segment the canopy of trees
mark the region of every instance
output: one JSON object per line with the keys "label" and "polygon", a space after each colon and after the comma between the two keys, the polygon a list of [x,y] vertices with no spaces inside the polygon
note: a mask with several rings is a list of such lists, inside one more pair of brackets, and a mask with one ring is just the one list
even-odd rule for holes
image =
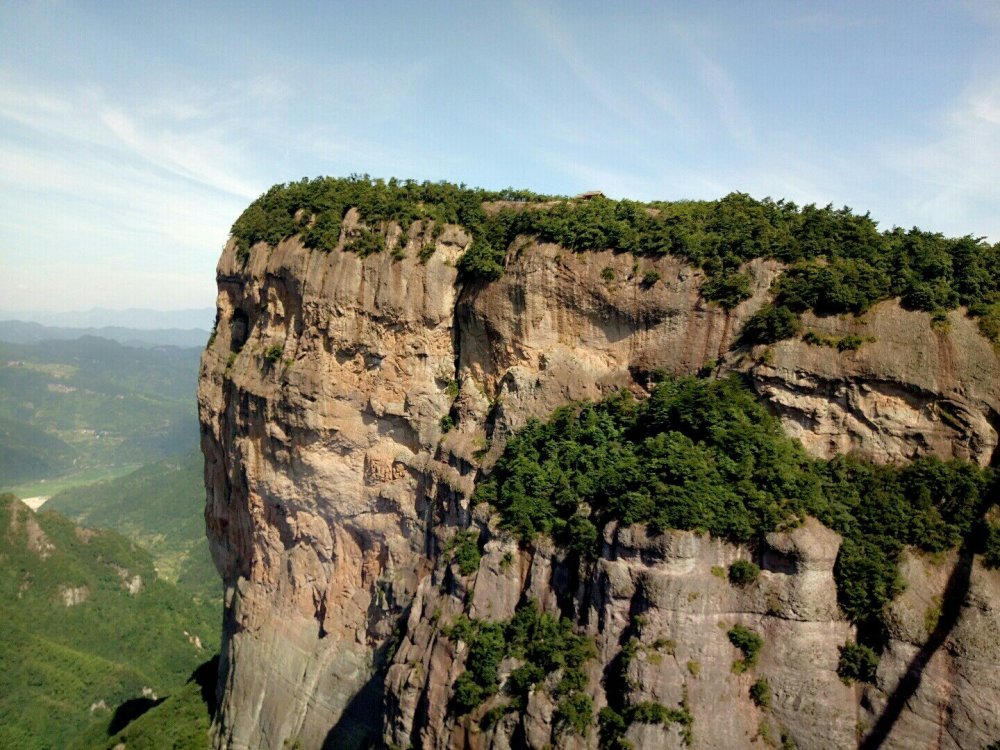
{"label": "canopy of trees", "polygon": [[880,300],[899,296],[908,308],[939,312],[963,305],[979,318],[984,334],[1000,342],[1000,243],[992,245],[971,236],[952,238],[916,229],[879,231],[875,220],[846,208],[820,207],[732,193],[717,201],[638,202],[597,197],[584,201],[540,195],[521,190],[489,191],[441,182],[387,181],[356,175],[346,178],[318,178],[274,186],[246,209],[231,230],[244,257],[257,241],[271,245],[299,233],[307,247],[328,250],[338,245],[343,216],[353,206],[372,231],[351,239],[348,247],[363,255],[385,249],[384,236],[391,222],[408,228],[415,221],[462,225],[474,239],[458,266],[464,280],[491,281],[501,276],[506,252],[517,235],[531,236],[577,251],[608,249],[654,257],[668,254],[681,257],[706,272],[702,296],[729,309],[750,296],[750,278],[740,268],[752,258],[773,258],[789,265],[787,272],[776,282],[774,308],[767,308],[746,328],[746,342],[772,342],[796,333],[798,315],[807,309],[820,313],[861,313]]}

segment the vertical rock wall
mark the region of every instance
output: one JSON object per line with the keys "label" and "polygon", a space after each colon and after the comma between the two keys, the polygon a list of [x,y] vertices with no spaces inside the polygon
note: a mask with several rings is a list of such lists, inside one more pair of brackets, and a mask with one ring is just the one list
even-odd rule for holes
{"label": "vertical rock wall", "polygon": [[[475,519],[467,504],[477,466],[494,461],[510,431],[570,400],[600,397],[622,386],[641,392],[652,372],[692,373],[707,364],[744,372],[794,435],[819,456],[852,450],[875,460],[897,462],[925,452],[990,461],[997,444],[998,361],[990,346],[958,312],[948,332],[930,328],[929,316],[884,303],[860,321],[816,320],[811,324],[874,337],[856,353],[783,341],[767,353],[728,353],[736,331],[764,299],[777,265],[752,262],[755,295],[729,314],[699,298],[700,273],[672,258],[636,263],[630,255],[573,252],[526,242],[511,254],[504,278],[489,285],[457,286],[455,264],[470,238],[452,226],[436,240],[436,253],[424,264],[415,256],[425,238],[412,236],[405,257],[308,251],[293,238],[273,249],[257,246],[244,263],[230,242],[219,263],[218,329],[203,357],[199,394],[208,494],[206,519],[212,550],[226,586],[220,710],[214,729],[218,747],[233,748],[354,747],[368,741],[429,747],[504,747],[561,741],[551,735],[551,709],[540,697],[517,726],[472,736],[445,714],[448,691],[465,658],[440,633],[440,624],[470,601],[478,616],[505,617],[526,593],[551,610],[572,608],[584,629],[601,637],[592,680],[600,704],[601,665],[619,648],[640,590],[651,624],[637,636],[652,643],[661,631],[679,645],[670,659],[635,660],[636,682],[658,700],[675,704],[685,684],[696,722],[697,746],[743,746],[759,735],[760,718],[728,671],[731,649],[716,622],[752,621],[776,648],[763,662],[776,674],[775,732],[795,726],[800,747],[821,747],[820,736],[851,742],[858,723],[877,721],[879,694],[864,695],[831,677],[837,651],[850,629],[832,610],[830,532],[815,530],[815,538],[774,540],[792,568],[774,568],[764,598],[737,599],[709,570],[742,551],[683,533],[660,540],[639,539],[634,530],[609,530],[605,555],[584,585],[553,551],[521,551],[494,534],[474,580],[455,584],[437,554],[456,528],[491,524],[483,508]],[[982,731],[974,691],[957,689],[960,698],[940,698],[937,705],[970,707],[974,732]],[[635,738],[637,746],[668,747],[679,734],[656,727]],[[966,638],[982,638],[998,625],[989,603]],[[403,616],[402,644],[390,666],[383,664],[386,646]],[[981,689],[984,678],[965,676],[972,662],[944,666]],[[900,630],[899,664],[919,637]],[[724,696],[736,706],[723,722],[711,706]],[[649,289],[639,282],[643,271],[655,267],[663,279]],[[976,569],[973,588],[995,586],[995,575]],[[507,551],[518,560],[513,568],[500,564]],[[686,664],[705,664],[696,680]]]}

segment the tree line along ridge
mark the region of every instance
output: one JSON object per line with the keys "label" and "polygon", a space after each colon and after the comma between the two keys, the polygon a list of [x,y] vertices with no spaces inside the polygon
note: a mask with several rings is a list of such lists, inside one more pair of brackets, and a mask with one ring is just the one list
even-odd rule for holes
{"label": "tree line along ridge", "polygon": [[[970,235],[953,238],[915,228],[880,231],[875,220],[846,208],[807,206],[734,192],[718,200],[641,202],[594,197],[584,200],[511,189],[491,191],[443,182],[373,179],[363,174],[342,178],[323,177],[276,185],[253,201],[231,228],[239,256],[245,260],[256,243],[271,245],[298,234],[306,247],[327,252],[339,245],[344,215],[354,207],[367,228],[351,237],[345,248],[363,256],[387,250],[392,225],[406,229],[422,221],[435,238],[448,223],[468,230],[473,240],[457,264],[462,281],[492,282],[503,274],[505,256],[517,237],[528,236],[578,252],[608,249],[644,257],[676,256],[704,271],[703,298],[729,310],[751,295],[751,277],[743,270],[745,262],[764,257],[782,262],[786,268],[771,287],[772,301],[749,320],[742,333],[743,343],[770,343],[801,333],[801,313],[859,315],[879,301],[898,297],[905,308],[928,311],[941,321],[945,312],[963,306],[978,320],[981,332],[995,343],[1000,342],[1000,246]],[[421,260],[434,251],[432,246],[421,249]]]}

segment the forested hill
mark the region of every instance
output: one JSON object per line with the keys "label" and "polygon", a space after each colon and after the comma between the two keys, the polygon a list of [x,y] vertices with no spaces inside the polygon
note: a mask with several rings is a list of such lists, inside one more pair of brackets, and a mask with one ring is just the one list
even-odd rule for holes
{"label": "forested hill", "polygon": [[[139,348],[96,337],[85,336],[78,339],[19,344],[0,343],[0,490],[13,490],[19,483],[35,480],[51,480],[70,472],[108,472],[116,468],[125,470],[190,449],[197,441],[196,405],[194,395],[200,349],[171,347]],[[51,490],[38,486],[34,494],[51,494]]]}
{"label": "forested hill", "polygon": [[0,662],[0,747],[39,750],[54,748],[88,748],[118,731],[124,712],[116,711],[128,700],[134,706],[180,692],[195,668],[209,659],[217,647],[218,616],[216,603],[196,604],[188,593],[159,578],[149,555],[115,532],[81,529],[54,512],[35,513],[11,495],[0,495],[0,630]]}
{"label": "forested hill", "polygon": [[[979,320],[982,332],[1000,342],[1000,244],[990,244],[972,234],[956,238],[918,229],[880,229],[874,218],[847,208],[822,207],[733,193],[714,201],[651,201],[612,200],[599,195],[587,199],[540,195],[522,190],[485,191],[455,184],[372,179],[367,176],[320,178],[274,186],[249,206],[231,228],[243,258],[258,243],[273,244],[298,234],[307,247],[326,251],[340,245],[362,254],[398,249],[409,237],[392,227],[410,228],[416,222],[438,234],[446,223],[462,225],[475,239],[458,264],[464,278],[490,280],[502,275],[505,257],[517,236],[530,236],[577,251],[610,249],[645,256],[675,255],[704,270],[703,297],[728,309],[749,297],[751,280],[742,265],[755,258],[772,258],[788,266],[772,287],[773,299],[745,328],[746,342],[773,342],[799,332],[799,314],[809,309],[821,314],[862,313],[879,300],[899,297],[905,307],[939,314],[962,305]],[[342,238],[342,220],[349,209],[355,208],[368,229]]]}

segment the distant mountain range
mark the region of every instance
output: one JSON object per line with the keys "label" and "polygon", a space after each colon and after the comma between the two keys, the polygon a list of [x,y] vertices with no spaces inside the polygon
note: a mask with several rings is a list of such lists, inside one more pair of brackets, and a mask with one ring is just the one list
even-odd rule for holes
{"label": "distant mountain range", "polygon": [[160,346],[203,347],[209,336],[209,328],[166,328],[152,329],[118,326],[86,327],[49,326],[22,320],[0,320],[0,342],[19,344],[29,344],[57,340],[74,340],[87,335],[112,340],[127,346],[147,348]]}
{"label": "distant mountain range", "polygon": [[5,319],[34,322],[44,325],[71,328],[93,328],[116,327],[147,330],[156,329],[193,329],[210,330],[214,321],[215,309],[211,307],[201,308],[165,311],[140,308],[119,309],[95,308],[83,311],[60,312],[48,311],[0,310],[0,319]]}

